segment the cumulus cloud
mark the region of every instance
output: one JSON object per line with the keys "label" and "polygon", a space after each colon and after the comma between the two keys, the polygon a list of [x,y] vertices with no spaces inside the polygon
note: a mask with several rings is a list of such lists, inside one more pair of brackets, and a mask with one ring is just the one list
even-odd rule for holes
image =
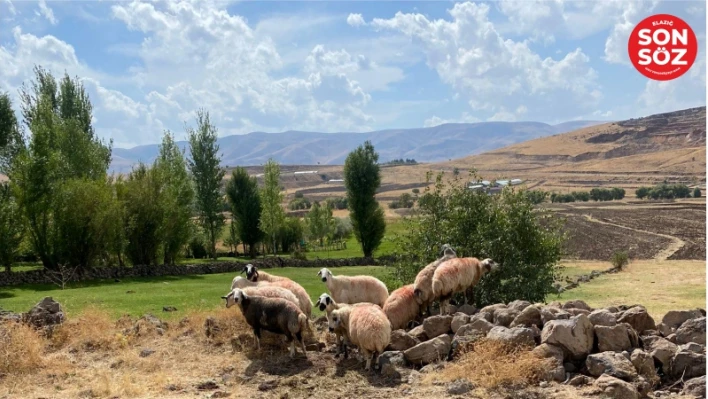
{"label": "cumulus cloud", "polygon": [[58,21],[54,14],[53,10],[47,5],[45,0],[40,0],[38,5],[39,9],[39,14],[42,16],[53,25],[57,25]]}
{"label": "cumulus cloud", "polygon": [[365,20],[363,19],[362,14],[354,13],[350,13],[347,18],[347,24],[351,26],[356,27],[361,26],[366,24]]}

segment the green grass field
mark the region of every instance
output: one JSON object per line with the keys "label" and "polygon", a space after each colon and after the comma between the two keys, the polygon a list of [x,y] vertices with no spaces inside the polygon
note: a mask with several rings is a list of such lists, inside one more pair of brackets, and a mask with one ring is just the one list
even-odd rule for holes
{"label": "green grass field", "polygon": [[[182,317],[190,311],[210,310],[225,305],[220,298],[229,291],[231,281],[236,273],[219,274],[125,279],[117,283],[111,280],[85,282],[73,284],[64,291],[53,285],[31,285],[16,287],[0,288],[0,308],[17,312],[25,312],[45,296],[49,296],[60,302],[68,315],[74,315],[89,307],[100,309],[117,318],[124,314],[138,316],[150,312],[162,318],[173,319]],[[289,277],[303,286],[310,295],[314,303],[321,293],[326,292],[326,286],[316,276],[318,268],[283,268],[279,269],[267,269],[269,273]],[[334,274],[351,275],[365,274],[380,277],[385,273],[384,267],[371,266],[345,267],[332,269]],[[168,313],[162,312],[163,306],[175,306],[179,311]]]}

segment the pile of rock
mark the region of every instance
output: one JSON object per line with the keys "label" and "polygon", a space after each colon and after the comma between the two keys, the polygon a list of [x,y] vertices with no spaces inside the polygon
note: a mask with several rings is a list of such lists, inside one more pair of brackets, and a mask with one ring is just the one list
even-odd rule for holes
{"label": "pile of rock", "polygon": [[0,322],[7,321],[21,322],[39,329],[44,329],[50,332],[57,325],[63,323],[65,316],[60,304],[51,297],[45,297],[26,313],[14,313],[0,309]]}
{"label": "pile of rock", "polygon": [[670,311],[658,325],[643,306],[621,306],[595,309],[578,300],[564,303],[534,304],[524,301],[492,305],[479,310],[467,306],[453,315],[437,315],[426,318],[423,324],[408,331],[398,329],[392,333],[391,344],[381,356],[380,364],[382,373],[392,375],[402,371],[402,367],[423,366],[451,359],[465,346],[482,338],[497,340],[516,345],[527,345],[540,358],[548,359],[552,365],[547,372],[546,380],[579,386],[592,385],[597,392],[612,398],[644,398],[653,390],[656,397],[682,391],[686,394],[705,399],[706,351],[706,321],[705,310]]}

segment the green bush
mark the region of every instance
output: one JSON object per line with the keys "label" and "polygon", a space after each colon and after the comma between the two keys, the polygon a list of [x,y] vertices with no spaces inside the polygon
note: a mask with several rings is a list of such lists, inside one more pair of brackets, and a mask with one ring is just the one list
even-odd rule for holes
{"label": "green bush", "polygon": [[288,207],[291,210],[303,210],[310,209],[311,205],[311,203],[307,198],[301,197],[297,197],[296,195],[296,198],[295,198],[289,202]]}
{"label": "green bush", "polygon": [[625,252],[615,252],[611,258],[611,262],[614,268],[616,269],[623,270],[629,263],[629,257],[627,253]]}
{"label": "green bush", "polygon": [[393,236],[394,252],[398,258],[386,280],[391,289],[413,282],[418,271],[428,263],[437,258],[442,244],[450,244],[460,257],[492,258],[501,265],[500,270],[485,277],[474,289],[475,305],[479,307],[494,303],[505,302],[521,299],[533,302],[543,301],[549,293],[554,292],[553,285],[558,263],[560,259],[563,238],[558,220],[549,217],[546,210],[537,210],[524,192],[510,187],[503,189],[500,195],[489,196],[484,193],[471,191],[457,178],[446,184],[439,173],[434,188],[426,188],[426,200],[420,202],[420,215],[414,218],[404,218],[404,232]]}
{"label": "green bush", "polygon": [[696,198],[700,198],[701,196],[701,191],[699,187],[695,187],[693,191],[693,197]]}
{"label": "green bush", "polygon": [[524,190],[525,195],[531,203],[535,204],[539,204],[544,202],[548,196],[549,193],[545,191],[541,190]]}

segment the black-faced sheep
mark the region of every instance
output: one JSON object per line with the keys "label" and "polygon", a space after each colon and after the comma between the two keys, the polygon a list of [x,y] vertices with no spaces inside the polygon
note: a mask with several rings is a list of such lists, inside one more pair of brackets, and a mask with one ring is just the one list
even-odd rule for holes
{"label": "black-faced sheep", "polygon": [[425,311],[426,315],[430,315],[430,306],[435,299],[436,299],[432,291],[432,281],[434,272],[441,263],[449,259],[456,258],[456,252],[447,244],[442,245],[442,256],[424,267],[417,275],[413,285],[414,293],[417,302],[420,306],[420,311]]}
{"label": "black-faced sheep", "polygon": [[246,295],[241,289],[236,288],[221,298],[226,300],[226,308],[238,304],[244,317],[253,330],[256,340],[258,350],[260,350],[260,343],[261,329],[277,334],[284,334],[290,346],[290,356],[294,357],[296,352],[295,345],[295,339],[300,344],[306,358],[307,355],[302,333],[308,328],[308,318],[295,304],[281,298],[272,298]]}
{"label": "black-faced sheep", "polygon": [[[299,299],[290,291],[284,288],[269,283],[261,282],[251,282],[242,277],[238,276],[232,280],[231,290],[239,288],[248,296],[260,296],[274,298],[281,298],[287,300],[300,307]],[[300,308],[304,312],[304,309]]]}
{"label": "black-faced sheep", "polygon": [[370,370],[372,360],[377,354],[381,354],[390,342],[391,330],[391,324],[381,308],[373,304],[362,304],[358,306],[348,306],[332,311],[329,321],[329,330],[333,332],[338,328],[343,327],[347,334],[348,341],[357,346],[366,360],[365,370]]}
{"label": "black-faced sheep", "polygon": [[307,317],[310,318],[312,310],[312,303],[308,293],[302,286],[290,279],[285,277],[274,276],[265,272],[260,272],[254,265],[249,264],[243,267],[242,273],[245,272],[248,280],[254,282],[266,282],[270,284],[284,288],[290,291],[297,297],[300,307]]}
{"label": "black-faced sheep", "polygon": [[420,313],[420,306],[415,298],[413,284],[409,284],[395,290],[391,294],[384,305],[383,310],[390,322],[393,330],[401,329],[406,327],[408,323],[416,319]]}
{"label": "black-faced sheep", "polygon": [[332,298],[338,303],[351,304],[366,302],[378,305],[379,307],[383,307],[388,296],[388,290],[385,284],[374,277],[361,275],[357,276],[333,276],[332,272],[326,268],[322,268],[317,274],[326,285]]}
{"label": "black-faced sheep", "polygon": [[[441,313],[447,310],[450,299],[456,293],[463,292],[469,288],[475,286],[483,276],[498,269],[499,265],[491,259],[488,258],[481,261],[473,257],[466,258],[453,258],[445,261],[438,266],[433,274],[432,285],[433,294],[436,299],[440,299],[441,303]],[[465,304],[469,299],[465,297]]]}

